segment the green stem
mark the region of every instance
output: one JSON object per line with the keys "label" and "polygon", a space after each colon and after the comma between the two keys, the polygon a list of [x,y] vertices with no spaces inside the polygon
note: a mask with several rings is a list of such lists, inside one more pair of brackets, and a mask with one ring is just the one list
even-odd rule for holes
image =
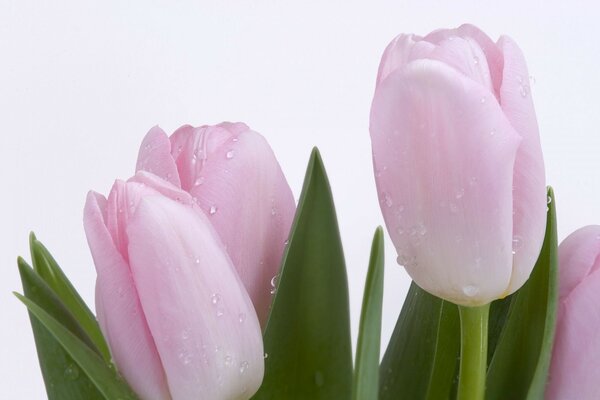
{"label": "green stem", "polygon": [[487,361],[488,321],[489,309],[490,305],[488,304],[478,307],[473,307],[459,306],[460,319],[461,325],[461,348],[460,369],[457,400],[483,400],[485,393],[485,385]]}

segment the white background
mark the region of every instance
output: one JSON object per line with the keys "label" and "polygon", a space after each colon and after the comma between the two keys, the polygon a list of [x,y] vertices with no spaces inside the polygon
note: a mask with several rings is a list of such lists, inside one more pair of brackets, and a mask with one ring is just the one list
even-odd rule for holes
{"label": "white background", "polygon": [[[451,27],[472,21],[495,38],[506,32],[520,44],[528,59],[549,181],[556,188],[560,237],[585,224],[600,223],[600,74],[599,11],[591,4],[562,1],[504,1],[494,7],[475,1],[356,2],[352,1],[148,1],[116,2],[0,0],[0,173],[2,189],[0,200],[0,399],[45,399],[27,313],[10,292],[21,289],[15,261],[17,255],[28,256],[28,233],[32,229],[50,249],[87,300],[92,305],[95,274],[82,229],[82,210],[86,193],[91,188],[106,193],[115,177],[126,178],[133,172],[139,143],[148,129],[157,123],[170,133],[182,124],[214,124],[223,120],[244,121],[269,139],[297,199],[311,146],[319,146],[332,184],[348,267],[353,335],[355,341],[371,237],[376,225],[382,224],[371,167],[368,115],[379,58],[385,46],[399,32],[425,33],[440,27]],[[393,248],[388,240],[383,329],[384,345],[389,338],[410,281],[396,262]]]}

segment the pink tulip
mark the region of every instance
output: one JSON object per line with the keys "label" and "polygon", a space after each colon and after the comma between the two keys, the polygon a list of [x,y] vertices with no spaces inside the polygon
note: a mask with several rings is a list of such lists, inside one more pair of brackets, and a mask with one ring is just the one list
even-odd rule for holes
{"label": "pink tulip", "polygon": [[579,229],[566,238],[559,247],[559,301],[556,331],[546,398],[552,400],[585,400],[600,399],[600,319],[600,226],[596,225]]}
{"label": "pink tulip", "polygon": [[251,301],[212,225],[187,193],[149,173],[141,172],[127,182],[116,181],[107,201],[102,195],[90,192],[87,199],[84,216],[85,229],[97,272],[96,305],[99,322],[108,343],[117,368],[142,400],[248,399],[256,392],[262,380],[264,368],[261,328]]}
{"label": "pink tulip", "polygon": [[215,126],[203,126],[198,128],[184,126],[175,131],[170,138],[158,127],[152,128],[141,145],[137,166],[137,171],[144,170],[155,174],[188,192],[206,214],[223,242],[253,302],[262,325],[266,323],[272,296],[272,281],[278,272],[284,248],[295,211],[294,198],[273,152],[263,137],[242,123],[222,123]]}
{"label": "pink tulip", "polygon": [[510,38],[503,36],[495,43],[475,26],[463,25],[457,29],[435,31],[423,38],[413,35],[400,35],[389,44],[381,60],[371,112],[370,125],[375,173],[381,207],[387,228],[398,253],[398,261],[420,287],[440,297],[461,305],[473,306],[482,305],[516,291],[528,278],[539,254],[543,240],[547,207],[544,168],[536,118],[530,93],[528,71],[521,51]]}

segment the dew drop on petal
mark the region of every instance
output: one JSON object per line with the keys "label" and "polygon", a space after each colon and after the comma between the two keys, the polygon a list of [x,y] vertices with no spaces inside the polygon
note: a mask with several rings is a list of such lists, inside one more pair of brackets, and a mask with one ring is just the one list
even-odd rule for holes
{"label": "dew drop on petal", "polygon": [[215,293],[211,295],[211,303],[214,305],[218,304],[221,299],[221,296],[217,293]]}
{"label": "dew drop on petal", "polygon": [[214,215],[217,211],[217,209],[216,205],[211,205],[209,209],[209,211],[210,215]]}
{"label": "dew drop on petal", "polygon": [[229,150],[226,154],[226,158],[228,159],[232,159],[234,156],[234,152],[233,150]]}
{"label": "dew drop on petal", "polygon": [[248,368],[249,366],[249,365],[248,361],[243,361],[240,365],[239,372],[240,370],[240,374],[244,374]]}
{"label": "dew drop on petal", "polygon": [[472,285],[467,285],[462,288],[463,293],[467,296],[470,297],[472,297],[478,294],[479,290],[480,289],[476,286]]}
{"label": "dew drop on petal", "polygon": [[387,192],[383,192],[382,195],[382,201],[387,207],[391,207],[393,205],[393,201],[391,197]]}

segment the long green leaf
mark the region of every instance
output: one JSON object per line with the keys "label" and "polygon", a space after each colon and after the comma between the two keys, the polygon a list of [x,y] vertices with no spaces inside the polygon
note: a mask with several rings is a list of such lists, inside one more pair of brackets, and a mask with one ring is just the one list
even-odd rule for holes
{"label": "long green leaf", "polygon": [[356,361],[353,386],[353,400],[377,400],[379,388],[379,363],[382,313],[384,266],[384,244],[382,227],[377,227],[373,240],[369,265],[363,298],[356,356]]}
{"label": "long green leaf", "polygon": [[505,325],[500,337],[489,368],[487,378],[488,399],[543,399],[549,366],[555,327],[557,300],[557,241],[555,204],[553,192],[550,187],[548,195],[550,200],[544,244],[535,267],[529,279],[521,289],[513,295]]}
{"label": "long green leaf", "polygon": [[380,367],[380,400],[403,399],[446,399],[450,397],[457,366],[456,360],[459,354],[460,340],[460,328],[457,306],[431,295],[412,283]]}
{"label": "long green leaf", "polygon": [[350,399],[352,380],[352,361],[347,279],[345,265],[336,216],[329,184],[319,153],[315,148],[311,155],[302,192],[291,231],[289,244],[284,255],[278,285],[264,337],[266,356],[264,381],[254,399],[282,399],[341,400]]}
{"label": "long green leaf", "polygon": [[61,300],[86,332],[97,348],[102,356],[106,361],[110,361],[110,352],[95,317],[48,250],[38,241],[32,232],[30,235],[30,248],[33,266],[38,275],[45,281]]}
{"label": "long green leaf", "polygon": [[[137,399],[131,390],[123,380],[116,374],[115,370],[105,363],[101,357],[70,331],[34,302],[27,298],[15,292],[15,295],[26,305],[30,312],[56,339],[71,356],[81,370],[89,379],[102,395],[105,400],[133,400]],[[78,399],[88,399],[85,396]]]}
{"label": "long green leaf", "polygon": [[[85,374],[80,372],[78,365],[42,323],[30,312],[29,313],[40,365],[46,388],[47,395],[49,400],[57,400],[104,399]],[[56,319],[61,321],[65,328],[74,334],[88,346],[93,346],[92,342],[60,300],[45,283],[23,259],[19,258],[18,265],[25,296],[29,298],[31,302],[43,305],[47,313]]]}

